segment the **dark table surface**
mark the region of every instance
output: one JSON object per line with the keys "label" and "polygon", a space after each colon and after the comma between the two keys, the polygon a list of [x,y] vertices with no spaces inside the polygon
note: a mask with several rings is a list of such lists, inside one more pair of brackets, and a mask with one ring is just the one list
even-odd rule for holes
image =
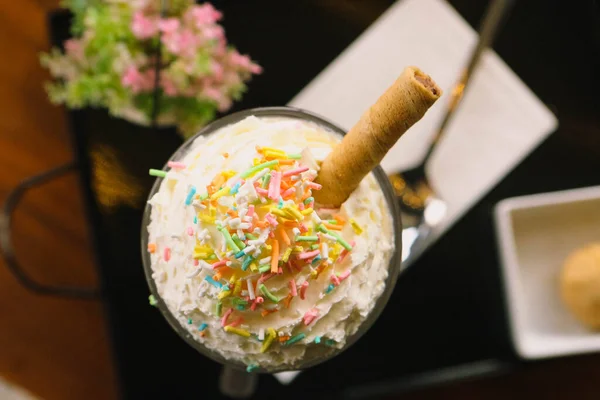
{"label": "dark table surface", "polygon": [[[454,377],[509,371],[523,364],[514,353],[509,337],[492,218],[493,207],[499,200],[513,196],[600,184],[600,144],[598,82],[598,3],[592,0],[578,2],[532,0],[518,1],[494,48],[506,62],[558,116],[560,128],[486,196],[400,278],[389,304],[379,321],[356,345],[335,359],[301,374],[289,387],[283,387],[270,376],[262,376],[256,398],[283,396],[292,399],[310,395],[316,398],[364,398],[376,394],[392,393]],[[149,168],[161,166],[182,141],[172,130],[149,130],[110,117],[102,110],[86,110],[70,113],[77,159],[83,171],[83,185],[95,238],[98,262],[108,312],[121,387],[125,398],[217,398],[218,365],[194,352],[169,327],[157,310],[149,306],[139,250],[139,237],[143,208],[153,179],[146,174]],[[260,62],[266,72],[251,83],[248,94],[231,111],[254,107],[286,104],[390,5],[393,1],[246,0],[213,2],[226,16],[224,23],[229,41]],[[476,26],[485,8],[485,1],[450,1],[471,25]],[[51,22],[55,40],[65,36],[67,21],[64,15],[56,15]],[[449,374],[429,373],[455,367]],[[400,42],[394,51],[403,51]]]}

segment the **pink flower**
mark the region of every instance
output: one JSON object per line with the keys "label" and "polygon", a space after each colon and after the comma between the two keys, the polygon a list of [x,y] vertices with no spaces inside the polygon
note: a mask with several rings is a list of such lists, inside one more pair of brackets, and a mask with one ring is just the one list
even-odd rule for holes
{"label": "pink flower", "polygon": [[217,106],[219,112],[225,112],[229,110],[233,104],[233,100],[225,96],[224,95],[218,103]]}
{"label": "pink flower", "polygon": [[139,39],[146,39],[152,37],[158,33],[158,25],[155,19],[147,18],[142,12],[138,11],[134,15],[132,20],[131,29],[135,37]]}
{"label": "pink flower", "polygon": [[194,33],[188,29],[185,29],[180,32],[165,33],[162,37],[162,41],[166,49],[174,55],[186,55],[190,56],[194,54],[200,42],[199,38]]}
{"label": "pink flower", "polygon": [[199,28],[205,25],[214,23],[222,18],[222,13],[218,11],[209,3],[204,3],[206,4],[192,6],[186,13],[186,19],[190,20]]}
{"label": "pink flower", "polygon": [[131,89],[133,93],[138,93],[142,91],[147,90],[152,84],[148,78],[148,74],[143,74],[134,66],[129,66],[125,71],[121,79],[121,82],[123,86]]}
{"label": "pink flower", "polygon": [[259,74],[262,72],[262,68],[258,65],[252,62],[248,56],[239,54],[237,51],[234,50],[229,53],[229,60],[232,65],[241,69],[246,70],[254,74]]}
{"label": "pink flower", "polygon": [[223,81],[225,86],[229,87],[233,87],[237,86],[242,83],[243,83],[242,79],[238,73],[231,71],[229,71],[224,74]]}
{"label": "pink flower", "polygon": [[245,68],[250,64],[250,60],[248,56],[241,55],[241,54],[234,50],[229,53],[229,60],[232,65],[240,67]]}
{"label": "pink flower", "polygon": [[213,100],[218,101],[222,96],[222,94],[220,90],[214,87],[205,87],[202,92],[202,95],[207,98]]}
{"label": "pink flower", "polygon": [[177,88],[172,80],[166,76],[162,75],[161,78],[160,83],[161,87],[165,93],[169,96],[174,96],[178,94],[178,92]]}
{"label": "pink flower", "polygon": [[223,40],[219,40],[213,48],[213,52],[214,56],[221,58],[225,57],[227,53],[227,44],[225,38],[221,39]]}
{"label": "pink flower", "polygon": [[224,112],[228,110],[232,105],[232,101],[229,97],[216,87],[212,87],[208,86],[202,90],[202,96],[214,101],[217,103],[217,107],[220,112]]}
{"label": "pink flower", "polygon": [[178,30],[180,26],[180,23],[178,19],[174,18],[169,18],[165,19],[162,19],[158,21],[158,27],[162,32],[167,33],[172,33]]}
{"label": "pink flower", "polygon": [[211,61],[211,71],[215,80],[220,82],[223,78],[224,70],[223,66],[219,63],[215,61]]}
{"label": "pink flower", "polygon": [[69,39],[64,42],[65,51],[69,55],[74,59],[81,62],[84,58],[84,51],[82,41],[77,39]]}
{"label": "pink flower", "polygon": [[218,25],[213,25],[215,26],[208,26],[203,28],[202,31],[204,37],[210,40],[212,39],[216,39],[217,41],[221,42],[225,40],[225,33],[223,27]]}
{"label": "pink flower", "polygon": [[253,63],[250,64],[249,71],[253,74],[261,74],[263,71],[262,67],[260,65]]}

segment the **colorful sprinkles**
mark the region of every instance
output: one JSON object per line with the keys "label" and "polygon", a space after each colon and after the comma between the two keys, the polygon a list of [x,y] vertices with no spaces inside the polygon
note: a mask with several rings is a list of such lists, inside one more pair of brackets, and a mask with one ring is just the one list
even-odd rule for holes
{"label": "colorful sprinkles", "polygon": [[165,171],[154,169],[149,169],[149,175],[152,176],[163,178],[165,178],[167,174]]}
{"label": "colorful sprinkles", "polygon": [[258,365],[254,364],[251,364],[247,366],[246,371],[249,373],[251,373],[257,369],[258,369]]}
{"label": "colorful sprinkles", "polygon": [[[320,217],[315,209],[313,191],[322,189],[314,180],[318,172],[301,163],[302,154],[289,154],[277,148],[256,147],[257,155],[252,166],[244,171],[222,171],[205,187],[189,186],[183,206],[194,208],[193,224],[185,228],[186,235],[195,237],[196,242],[192,256],[195,269],[186,279],[203,279],[208,290],[212,290],[217,300],[213,314],[220,319],[220,327],[212,327],[243,338],[260,341],[263,354],[276,342],[280,346],[291,346],[306,339],[308,334],[302,330],[319,320],[320,314],[317,307],[310,308],[302,318],[303,323],[290,332],[278,332],[273,328],[261,329],[253,335],[244,321],[252,313],[269,322],[270,315],[290,306],[295,301],[304,301],[316,292],[310,290],[311,280],[317,279],[326,269],[331,282],[320,296],[328,295],[350,275],[350,270],[336,273],[335,268],[353,250],[354,242],[344,239],[345,226],[351,227],[345,232],[360,234],[364,230],[351,218],[348,223],[342,215],[325,212],[326,219]],[[168,263],[171,257],[171,249],[152,242],[148,247],[149,253],[158,253]],[[224,245],[214,249],[207,240],[218,233]],[[177,171],[189,168],[185,163],[169,162],[168,167]],[[197,329],[199,335],[203,336],[209,331],[209,324],[202,322]],[[150,168],[150,176],[166,178],[167,172]],[[284,284],[270,285],[269,280],[282,274]],[[251,372],[260,367],[255,364],[249,364],[246,371]],[[318,336],[309,340],[319,345],[324,339]],[[324,340],[326,346],[336,344],[331,340]],[[149,303],[155,305],[157,300],[150,296]],[[193,319],[189,318],[188,323],[193,324]]]}

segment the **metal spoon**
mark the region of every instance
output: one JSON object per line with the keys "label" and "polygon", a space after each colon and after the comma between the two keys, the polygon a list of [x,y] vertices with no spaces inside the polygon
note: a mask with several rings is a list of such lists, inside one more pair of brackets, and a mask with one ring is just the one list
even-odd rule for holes
{"label": "metal spoon", "polygon": [[500,26],[515,0],[492,0],[489,5],[483,17],[479,31],[479,39],[459,80],[452,90],[448,108],[431,142],[427,152],[421,163],[416,167],[398,174],[391,175],[390,180],[398,197],[403,219],[403,247],[402,262],[404,267],[412,263],[426,248],[433,228],[444,219],[446,212],[446,204],[442,199],[438,198],[429,183],[426,173],[425,167],[433,152],[446,130],[462,99],[466,88],[474,71],[478,65],[484,50],[490,46],[497,35]]}

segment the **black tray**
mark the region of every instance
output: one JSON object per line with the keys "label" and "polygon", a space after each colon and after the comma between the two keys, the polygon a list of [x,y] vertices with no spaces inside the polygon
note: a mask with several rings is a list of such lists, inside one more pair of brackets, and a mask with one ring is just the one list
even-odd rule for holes
{"label": "black tray", "polygon": [[[271,376],[261,376],[256,398],[301,398],[356,399],[388,394],[460,378],[505,372],[521,365],[510,343],[492,221],[492,210],[497,201],[510,196],[600,184],[597,136],[591,135],[597,102],[587,87],[558,79],[571,74],[571,65],[579,65],[579,81],[594,82],[591,45],[580,37],[591,38],[591,25],[577,23],[586,12],[560,2],[538,1],[519,2],[497,43],[496,50],[545,102],[550,102],[561,119],[561,129],[534,152],[481,201],[401,277],[388,306],[375,326],[353,347],[335,359],[303,373],[289,386],[282,386]],[[153,182],[147,169],[161,166],[182,141],[173,130],[150,130],[111,117],[103,110],[84,110],[69,113],[77,160],[81,167],[83,188],[88,205],[122,393],[125,398],[145,399],[218,398],[217,379],[220,366],[193,351],[173,332],[155,308],[148,306],[148,292],[143,273],[139,250],[140,226],[145,199]],[[226,16],[224,23],[230,41],[259,61],[266,71],[250,84],[250,90],[233,111],[253,107],[285,104],[346,47],[393,1],[345,2],[244,0],[213,2]],[[452,1],[464,17],[472,24],[482,16],[485,1]],[[51,17],[53,40],[56,44],[68,35],[68,15],[56,14]],[[583,123],[572,117],[584,115]],[[402,43],[392,51],[402,51]]]}

